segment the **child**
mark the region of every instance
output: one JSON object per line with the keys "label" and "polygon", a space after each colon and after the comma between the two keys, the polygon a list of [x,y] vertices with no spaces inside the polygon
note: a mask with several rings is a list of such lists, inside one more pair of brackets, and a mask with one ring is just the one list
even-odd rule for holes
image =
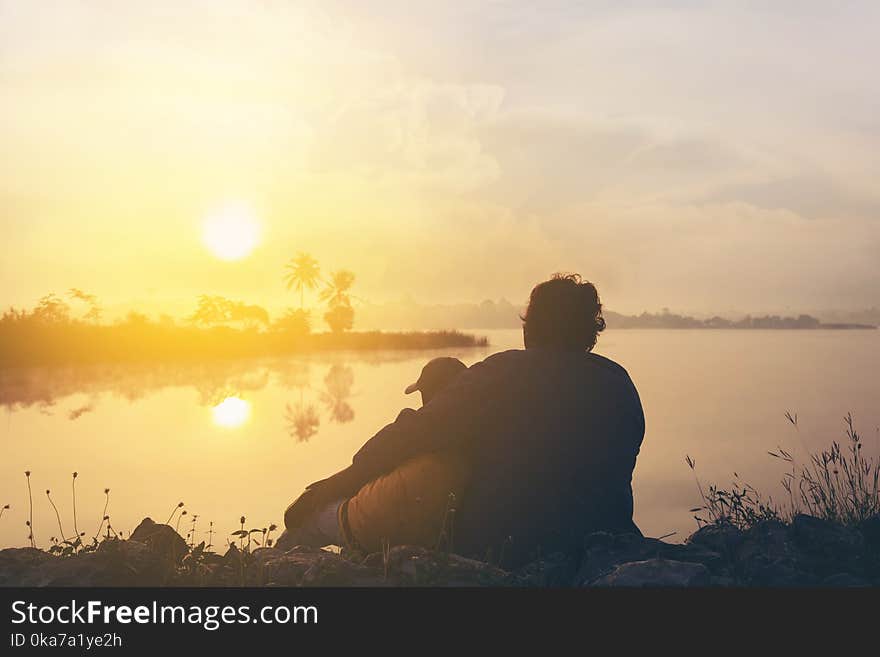
{"label": "child", "polygon": [[[300,544],[319,546],[334,544],[366,552],[380,551],[383,543],[420,545],[433,548],[445,532],[448,513],[462,496],[469,471],[465,455],[450,452],[425,454],[412,458],[390,472],[352,490],[348,468],[327,479],[312,484],[285,512],[285,530],[276,547],[284,549]],[[455,380],[467,367],[456,358],[443,357],[431,360],[424,367],[418,380],[405,389],[407,395],[419,390],[424,405]],[[407,407],[400,415],[417,412]],[[344,492],[342,496],[333,495],[337,491]]]}

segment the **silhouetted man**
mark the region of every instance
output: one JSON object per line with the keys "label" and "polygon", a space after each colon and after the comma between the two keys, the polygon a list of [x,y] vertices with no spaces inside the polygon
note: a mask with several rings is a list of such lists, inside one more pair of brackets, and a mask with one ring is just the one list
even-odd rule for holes
{"label": "silhouetted man", "polygon": [[411,466],[412,460],[448,459],[467,475],[456,503],[454,551],[479,558],[504,554],[504,566],[517,566],[543,553],[577,551],[585,535],[594,531],[639,532],[632,521],[633,508],[631,478],[644,433],[644,418],[638,394],[627,372],[614,362],[591,352],[604,325],[597,288],[573,275],[557,275],[533,289],[523,323],[524,349],[497,353],[467,369],[419,410],[404,414],[376,434],[355,454],[351,467],[309,488],[284,516],[288,532],[319,516],[337,521],[325,533],[336,531],[344,543],[357,540],[351,531],[351,499],[369,493],[371,482]]}

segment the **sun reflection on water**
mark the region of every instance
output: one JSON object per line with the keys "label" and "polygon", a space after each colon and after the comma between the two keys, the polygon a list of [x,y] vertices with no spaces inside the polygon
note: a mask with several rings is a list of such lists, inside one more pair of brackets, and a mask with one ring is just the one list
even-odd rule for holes
{"label": "sun reflection on water", "polygon": [[235,396],[231,396],[226,398],[221,402],[212,408],[212,414],[213,422],[220,427],[229,428],[235,428],[241,426],[249,419],[251,411],[251,404],[247,401]]}

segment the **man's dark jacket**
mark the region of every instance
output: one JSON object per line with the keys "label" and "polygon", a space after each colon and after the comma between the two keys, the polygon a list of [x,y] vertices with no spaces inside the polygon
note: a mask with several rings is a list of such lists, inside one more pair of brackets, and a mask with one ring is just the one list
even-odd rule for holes
{"label": "man's dark jacket", "polygon": [[502,351],[472,366],[420,410],[404,412],[361,447],[348,468],[310,487],[303,500],[308,506],[355,494],[361,486],[419,454],[464,449],[473,466],[470,484],[457,510],[454,529],[454,551],[480,558],[504,556],[505,565],[513,565],[552,551],[577,549],[587,533],[599,530],[638,532],[632,521],[633,508],[631,478],[644,433],[644,417],[639,396],[627,372],[615,362],[596,354],[540,349]]}

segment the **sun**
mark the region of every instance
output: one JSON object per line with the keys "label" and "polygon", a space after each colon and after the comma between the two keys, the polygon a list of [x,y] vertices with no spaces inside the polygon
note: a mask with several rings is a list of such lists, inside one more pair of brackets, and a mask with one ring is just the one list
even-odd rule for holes
{"label": "sun", "polygon": [[203,243],[215,256],[223,260],[232,261],[241,259],[249,255],[260,242],[260,225],[253,211],[245,206],[235,205],[225,207],[208,215],[205,219],[203,227]]}
{"label": "sun", "polygon": [[212,415],[214,423],[220,427],[229,428],[235,428],[244,424],[250,418],[251,407],[250,403],[238,397],[233,396],[226,398],[221,402],[212,408]]}

